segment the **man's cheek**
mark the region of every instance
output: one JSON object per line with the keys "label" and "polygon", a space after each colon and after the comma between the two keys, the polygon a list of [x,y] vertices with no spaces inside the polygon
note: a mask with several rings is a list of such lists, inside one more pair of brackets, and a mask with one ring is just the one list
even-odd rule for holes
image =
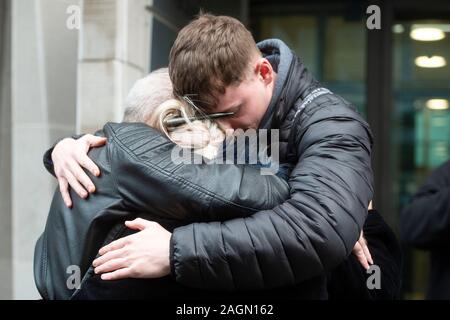
{"label": "man's cheek", "polygon": [[235,130],[239,128],[242,128],[242,124],[240,120],[239,122],[239,119],[234,118],[229,120],[228,120],[227,124],[228,128]]}

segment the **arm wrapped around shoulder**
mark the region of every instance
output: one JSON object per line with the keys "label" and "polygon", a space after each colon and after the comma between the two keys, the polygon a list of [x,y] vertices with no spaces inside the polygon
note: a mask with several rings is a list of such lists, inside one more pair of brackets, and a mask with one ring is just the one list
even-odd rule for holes
{"label": "arm wrapped around shoulder", "polygon": [[208,289],[235,290],[254,290],[294,285],[330,270],[334,268],[347,258],[358,239],[367,214],[367,206],[373,195],[370,157],[372,141],[369,127],[353,109],[343,104],[332,104],[325,107],[310,109],[296,121],[293,143],[298,161],[289,180],[291,197],[271,210],[262,211],[248,217],[223,222],[197,223],[175,229],[172,238],[172,272],[178,282],[190,286]]}

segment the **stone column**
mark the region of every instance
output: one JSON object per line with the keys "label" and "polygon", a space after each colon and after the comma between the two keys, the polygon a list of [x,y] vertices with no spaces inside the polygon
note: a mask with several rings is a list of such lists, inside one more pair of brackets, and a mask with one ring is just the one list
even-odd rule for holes
{"label": "stone column", "polygon": [[123,105],[127,94],[134,82],[147,74],[149,70],[151,18],[145,8],[151,4],[152,0],[90,0],[82,2],[83,21],[80,36],[79,62],[78,66],[77,123],[77,130],[84,133],[95,131],[108,121],[121,121],[123,112]]}

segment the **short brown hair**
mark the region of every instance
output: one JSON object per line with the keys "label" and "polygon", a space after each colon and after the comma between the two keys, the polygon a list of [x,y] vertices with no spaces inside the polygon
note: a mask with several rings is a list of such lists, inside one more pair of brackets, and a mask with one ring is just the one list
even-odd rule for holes
{"label": "short brown hair", "polygon": [[225,93],[226,87],[233,84],[237,84],[243,81],[249,67],[252,57],[261,54],[251,34],[241,22],[234,18],[226,16],[218,16],[201,13],[196,19],[191,22],[180,31],[170,53],[169,73],[173,85],[174,95],[180,97],[187,95],[203,110],[210,111],[217,104],[217,95]]}

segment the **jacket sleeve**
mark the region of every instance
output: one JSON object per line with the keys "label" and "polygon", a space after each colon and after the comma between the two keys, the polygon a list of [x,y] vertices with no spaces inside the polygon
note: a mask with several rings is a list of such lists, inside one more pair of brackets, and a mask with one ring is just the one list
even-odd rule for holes
{"label": "jacket sleeve", "polygon": [[352,254],[341,264],[336,268],[332,270],[328,277],[328,292],[330,300],[375,300],[398,299],[400,296],[402,273],[403,259],[400,246],[394,233],[376,210],[370,210],[363,228],[365,238],[375,265],[379,268],[379,288],[370,288],[366,282],[373,283],[370,277],[378,271],[374,269],[368,272],[364,269],[356,257]]}
{"label": "jacket sleeve", "polygon": [[413,197],[411,201],[402,211],[400,228],[402,241],[417,248],[426,250],[438,247],[448,247],[450,244],[450,161],[449,161],[434,171],[423,185]]}
{"label": "jacket sleeve", "polygon": [[[45,152],[43,158],[43,162],[44,166],[48,172],[52,175],[56,177],[54,170],[54,167],[52,159],[52,153],[55,147],[58,143],[64,139],[65,138],[63,138],[54,143],[52,147]],[[70,138],[77,139],[81,138],[84,134],[80,135],[74,135]]]}
{"label": "jacket sleeve", "polygon": [[214,290],[254,290],[294,285],[332,269],[347,258],[359,237],[367,212],[367,206],[372,197],[372,173],[370,164],[371,136],[368,126],[353,109],[341,104],[332,104],[326,107],[310,109],[295,125],[294,145],[298,160],[289,180],[291,194],[290,198],[273,209],[259,212],[247,217],[223,222],[195,223],[175,229],[171,239],[171,264],[172,274],[179,283],[193,287]]}

